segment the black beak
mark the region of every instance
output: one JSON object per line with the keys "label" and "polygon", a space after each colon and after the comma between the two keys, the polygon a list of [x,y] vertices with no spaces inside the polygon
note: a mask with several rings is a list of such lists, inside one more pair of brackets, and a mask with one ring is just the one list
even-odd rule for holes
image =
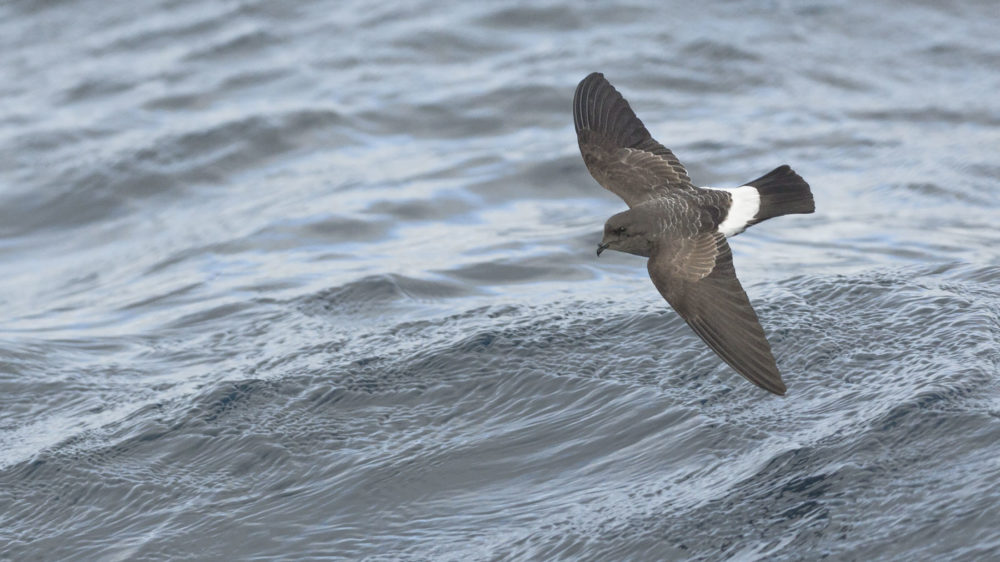
{"label": "black beak", "polygon": [[599,244],[596,252],[598,257],[599,256],[600,256],[603,251],[610,245],[608,244]]}

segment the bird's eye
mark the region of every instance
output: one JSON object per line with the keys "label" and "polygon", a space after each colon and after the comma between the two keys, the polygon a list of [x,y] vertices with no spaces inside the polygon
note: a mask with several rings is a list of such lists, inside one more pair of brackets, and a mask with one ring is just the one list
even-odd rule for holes
{"label": "bird's eye", "polygon": [[617,233],[623,233],[626,231],[626,227],[624,226],[620,226],[622,227],[618,227],[616,230]]}

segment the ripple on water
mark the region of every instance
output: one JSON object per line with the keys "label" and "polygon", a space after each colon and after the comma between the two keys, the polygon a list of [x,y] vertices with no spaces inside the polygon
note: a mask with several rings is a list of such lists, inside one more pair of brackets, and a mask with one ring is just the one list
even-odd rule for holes
{"label": "ripple on water", "polygon": [[[1000,440],[1000,321],[994,191],[997,178],[995,8],[992,4],[685,5],[547,6],[240,2],[224,5],[141,2],[0,2],[0,93],[0,304],[0,542],[11,559],[276,558],[295,552],[317,557],[437,559],[792,559],[813,554],[842,559],[985,559],[998,548],[996,443]],[[783,400],[756,389],[718,359],[657,294],[637,258],[592,255],[603,221],[624,205],[590,178],[576,148],[569,107],[576,82],[591,71],[603,71],[623,90],[658,139],[678,152],[696,182],[730,186],[788,161],[814,186],[818,213],[757,226],[734,243],[738,268],[790,389]]]}

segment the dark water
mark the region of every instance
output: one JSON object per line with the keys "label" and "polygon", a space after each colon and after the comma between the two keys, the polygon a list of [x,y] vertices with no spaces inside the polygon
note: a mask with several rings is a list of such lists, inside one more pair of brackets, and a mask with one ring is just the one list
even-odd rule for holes
{"label": "dark water", "polygon": [[[637,4],[410,2],[72,2],[16,0],[0,4],[0,557],[11,560],[329,558],[390,560],[851,559],[977,560],[1000,556],[1000,189],[1000,16],[994,3],[690,3],[661,9]],[[734,186],[787,162],[812,183],[818,212],[768,222],[733,240],[737,268],[768,332],[790,391],[784,400],[759,391],[721,363],[656,294],[638,257],[593,254],[604,219],[625,207],[590,179],[577,152],[569,105],[576,82],[598,69],[622,90],[658,139],[675,151],[700,185]]]}

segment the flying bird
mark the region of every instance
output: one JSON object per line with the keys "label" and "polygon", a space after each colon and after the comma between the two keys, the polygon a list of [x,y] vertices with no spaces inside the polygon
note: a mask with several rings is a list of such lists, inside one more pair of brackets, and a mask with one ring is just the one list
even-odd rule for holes
{"label": "flying bird", "polygon": [[768,342],[754,310],[737,277],[727,239],[764,220],[788,214],[814,213],[814,200],[808,184],[786,164],[742,186],[728,189],[695,186],[674,153],[655,140],[621,95],[600,73],[592,73],[578,84],[573,103],[575,126],[580,150],[589,172],[601,186],[622,198],[630,209],[608,218],[596,255],[610,249],[649,258],[646,265],[653,283],[665,300],[723,361],[755,385],[780,396],[787,392]]}

